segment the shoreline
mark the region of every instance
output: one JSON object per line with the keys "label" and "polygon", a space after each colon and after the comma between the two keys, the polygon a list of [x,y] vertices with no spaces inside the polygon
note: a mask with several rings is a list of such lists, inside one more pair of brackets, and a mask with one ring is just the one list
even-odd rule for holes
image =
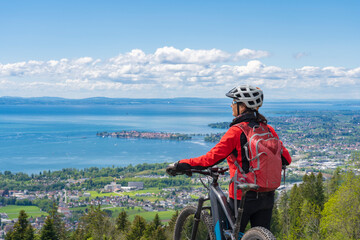
{"label": "shoreline", "polygon": [[157,139],[176,140],[190,140],[193,138],[188,134],[173,133],[155,132],[142,132],[133,130],[131,131],[123,131],[125,130],[118,132],[98,132],[95,136],[106,138],[104,137],[124,138],[130,138],[151,139]]}

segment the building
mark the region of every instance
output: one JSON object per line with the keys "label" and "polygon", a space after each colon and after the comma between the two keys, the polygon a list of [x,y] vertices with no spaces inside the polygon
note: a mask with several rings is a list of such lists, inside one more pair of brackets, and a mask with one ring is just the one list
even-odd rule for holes
{"label": "building", "polygon": [[143,189],[144,187],[144,183],[142,182],[128,182],[128,187],[133,187],[139,190],[139,189]]}
{"label": "building", "polygon": [[71,217],[71,213],[69,209],[70,208],[64,207],[58,207],[58,212],[64,214],[66,218],[67,217]]}
{"label": "building", "polygon": [[117,190],[117,189],[121,189],[121,184],[116,184],[116,182],[111,182],[110,184],[105,186],[104,189],[105,191],[109,192],[113,192]]}
{"label": "building", "polygon": [[136,190],[136,188],[134,187],[121,187],[121,191],[130,192],[128,191]]}
{"label": "building", "polygon": [[15,224],[8,224],[4,226],[4,230],[3,228],[5,234],[6,234],[13,229],[14,225]]}
{"label": "building", "polygon": [[86,197],[91,197],[91,194],[87,192],[84,192],[83,196]]}

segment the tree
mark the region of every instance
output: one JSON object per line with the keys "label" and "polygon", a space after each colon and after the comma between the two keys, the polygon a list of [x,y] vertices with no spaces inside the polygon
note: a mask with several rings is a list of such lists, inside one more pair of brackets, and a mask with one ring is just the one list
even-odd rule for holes
{"label": "tree", "polygon": [[175,225],[177,217],[178,217],[179,213],[179,212],[177,209],[176,211],[172,216],[169,222],[168,223],[167,227],[165,229],[165,234],[167,237],[167,239],[172,239]]}
{"label": "tree", "polygon": [[56,236],[57,236],[59,240],[64,240],[68,238],[68,232],[65,227],[65,223],[62,220],[60,215],[57,211],[57,206],[54,202],[53,205],[53,206],[49,213],[49,216],[52,220]]}
{"label": "tree", "polygon": [[100,210],[100,206],[95,207],[91,206],[87,214],[81,218],[80,222],[73,236],[74,239],[105,239],[103,238],[110,239],[117,239],[117,235],[116,231],[115,226],[108,216],[105,212]]}
{"label": "tree", "polygon": [[167,238],[166,239],[165,228],[162,226],[158,226],[155,230],[153,234],[151,239],[162,240],[166,240]]}
{"label": "tree", "polygon": [[340,172],[340,168],[338,166],[334,172],[331,178],[328,182],[327,187],[327,196],[329,197],[336,192],[340,185],[342,180]]}
{"label": "tree", "polygon": [[116,220],[116,229],[120,231],[121,232],[123,232],[127,230],[130,224],[129,220],[128,222],[128,217],[126,211],[122,210],[119,214],[117,219]]}
{"label": "tree", "polygon": [[319,173],[316,177],[316,179],[314,185],[314,201],[313,203],[321,208],[321,210],[323,209],[325,201],[325,194],[323,180],[323,176],[321,172],[319,172]]}
{"label": "tree", "polygon": [[276,204],[275,203],[273,209],[272,213],[271,224],[270,228],[272,233],[279,238],[279,236],[281,233],[280,216],[280,212],[279,214],[278,208]]}
{"label": "tree", "polygon": [[289,205],[289,195],[287,191],[284,191],[280,196],[278,212],[279,210],[279,221],[281,229],[279,236],[276,236],[281,239],[281,236],[288,236],[289,234],[290,228],[290,224]]}
{"label": "tree", "polygon": [[310,239],[319,239],[320,237],[320,229],[319,229],[321,217],[321,206],[318,205],[305,200],[303,205],[302,207],[301,218],[302,222],[301,223],[302,234],[303,238]]}
{"label": "tree", "polygon": [[9,193],[9,189],[7,187],[4,189],[3,196],[6,196],[7,195],[8,197]]}
{"label": "tree", "polygon": [[154,239],[161,240],[166,240],[165,228],[162,226],[161,221],[158,215],[159,214],[156,214],[153,221],[149,224],[148,224],[141,240],[150,240]]}
{"label": "tree", "polygon": [[28,217],[24,210],[21,210],[19,214],[18,221],[15,223],[14,228],[12,231],[7,234],[6,239],[9,240],[33,240],[34,238],[34,231],[27,219]]}
{"label": "tree", "polygon": [[360,171],[360,151],[356,151],[352,152],[350,159],[350,164],[352,164],[357,171]]}
{"label": "tree", "polygon": [[347,174],[344,182],[334,194],[333,194],[325,205],[322,214],[323,216],[321,220],[320,225],[321,232],[325,239],[360,239],[360,177],[355,175],[351,172]]}
{"label": "tree", "polygon": [[156,213],[155,217],[154,218],[153,223],[156,229],[157,229],[158,226],[162,226],[162,224],[158,214]]}
{"label": "tree", "polygon": [[138,215],[136,215],[134,219],[129,233],[127,234],[126,239],[129,240],[140,240],[143,235],[146,228],[146,220],[142,217]]}
{"label": "tree", "polygon": [[50,215],[46,218],[43,228],[41,230],[40,239],[43,240],[57,240],[59,239],[56,233],[54,225],[54,221]]}
{"label": "tree", "polygon": [[303,178],[303,183],[299,187],[299,188],[295,185],[291,191],[290,198],[290,206],[289,210],[290,216],[290,230],[289,235],[290,239],[303,239],[301,238],[310,239],[318,239],[320,236],[320,232],[319,228],[321,216],[321,211],[323,208],[325,200],[323,180],[323,177],[321,173],[315,176],[312,172],[310,175],[305,175]]}
{"label": "tree", "polygon": [[301,213],[302,207],[304,200],[301,189],[295,184],[293,188],[291,189],[289,203],[289,221],[290,224],[289,229],[289,235],[292,239],[296,239],[301,237],[302,235],[302,226]]}
{"label": "tree", "polygon": [[309,175],[305,175],[303,178],[303,182],[300,187],[301,187],[301,191],[304,198],[312,204],[314,204],[321,207],[322,210],[324,204],[325,198],[323,181],[323,177],[321,173],[321,172],[316,176],[312,173]]}
{"label": "tree", "polygon": [[176,211],[173,215],[169,222],[168,227],[172,233],[174,231],[174,227],[175,227],[176,220],[179,214],[179,212],[177,209]]}

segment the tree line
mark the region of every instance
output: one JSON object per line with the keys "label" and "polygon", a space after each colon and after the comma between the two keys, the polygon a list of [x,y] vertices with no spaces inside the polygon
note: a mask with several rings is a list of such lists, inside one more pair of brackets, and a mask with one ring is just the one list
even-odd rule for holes
{"label": "tree line", "polygon": [[89,210],[80,220],[76,229],[73,232],[67,229],[63,221],[61,216],[56,210],[55,204],[45,221],[43,226],[37,234],[28,221],[28,216],[24,210],[20,211],[18,219],[13,228],[5,237],[5,240],[154,240],[152,239],[163,240],[171,239],[176,219],[178,215],[178,211],[174,214],[169,222],[166,226],[162,223],[157,213],[153,220],[148,222],[142,217],[137,215],[131,223],[127,214],[123,209],[119,214],[116,219],[110,218],[106,211],[101,210],[99,205],[96,207],[92,206]]}
{"label": "tree line", "polygon": [[[165,167],[170,163],[158,163],[150,164],[144,163],[133,166],[131,164],[125,167],[109,167],[103,168],[93,167],[82,169],[67,168],[55,171],[50,171],[50,170],[39,172],[39,174],[14,173],[8,171],[0,172],[0,190],[14,190],[45,191],[49,191],[65,189],[73,190],[85,188],[92,189],[99,186],[102,187],[111,182],[116,177],[122,176],[126,178],[131,178],[142,172],[153,175],[161,175],[165,174]],[[77,184],[79,185],[73,184],[70,186],[66,186],[66,179],[72,179],[76,180],[81,179],[87,179],[85,185]],[[96,179],[101,177],[108,178],[107,181]]]}
{"label": "tree line", "polygon": [[134,166],[131,164],[125,167],[114,167],[116,166],[102,168],[94,167],[87,168],[81,169],[69,168],[65,168],[61,170],[52,171],[48,170],[45,170],[36,174],[28,174],[20,172],[16,173],[9,171],[0,172],[0,179],[3,180],[28,181],[29,180],[47,180],[51,179],[58,180],[65,180],[71,178],[75,179],[84,178],[91,178],[102,177],[115,176],[122,175],[126,177],[132,177],[134,173],[137,173],[143,171],[148,171],[152,174],[156,175],[160,174],[164,174],[164,170],[160,173],[157,171],[165,168],[169,163],[156,163],[150,164],[144,163],[142,164],[138,164]]}

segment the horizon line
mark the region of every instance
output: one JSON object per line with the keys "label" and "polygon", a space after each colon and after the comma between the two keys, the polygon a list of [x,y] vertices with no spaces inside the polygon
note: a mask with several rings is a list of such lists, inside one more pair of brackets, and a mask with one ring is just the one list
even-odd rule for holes
{"label": "horizon line", "polygon": [[[147,98],[143,98],[115,97],[111,97],[97,96],[93,97],[77,98],[55,97],[57,96],[41,96],[33,97],[11,96],[0,96],[0,99],[8,98],[11,99],[11,98],[16,99],[14,98],[23,99],[50,99],[77,100],[99,99],[121,99],[126,100],[124,99],[133,100],[138,100],[155,99],[159,100],[176,99],[215,99],[220,100],[218,99],[223,99],[225,100],[230,98],[220,97],[168,97],[164,98],[158,97]],[[315,101],[313,100],[320,101],[359,101],[360,99],[360,98],[341,98],[337,99],[331,98],[270,98],[265,101],[277,101],[281,100],[300,101]]]}

